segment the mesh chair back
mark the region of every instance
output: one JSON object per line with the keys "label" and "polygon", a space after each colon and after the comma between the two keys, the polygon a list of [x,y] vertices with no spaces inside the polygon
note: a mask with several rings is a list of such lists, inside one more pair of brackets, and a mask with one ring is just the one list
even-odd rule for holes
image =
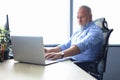
{"label": "mesh chair back", "polygon": [[108,29],[108,25],[106,20],[104,19],[106,18],[100,18],[96,20],[95,21],[96,26],[97,25],[102,29],[103,33],[104,40],[103,44],[102,55],[99,61],[98,68],[98,72],[102,74],[104,71],[105,73],[106,64],[107,56],[109,45],[109,39],[110,35],[113,30],[114,29]]}

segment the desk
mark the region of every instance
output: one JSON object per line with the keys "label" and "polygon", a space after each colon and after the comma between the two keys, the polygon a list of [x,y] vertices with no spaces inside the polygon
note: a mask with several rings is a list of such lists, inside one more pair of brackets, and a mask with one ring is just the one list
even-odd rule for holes
{"label": "desk", "polygon": [[20,63],[16,61],[12,60],[8,60],[6,61],[2,62],[4,63],[0,63],[0,80],[97,80],[91,76],[87,73],[81,69],[72,62],[70,61],[66,61],[53,64],[46,66],[36,65],[34,64]]}

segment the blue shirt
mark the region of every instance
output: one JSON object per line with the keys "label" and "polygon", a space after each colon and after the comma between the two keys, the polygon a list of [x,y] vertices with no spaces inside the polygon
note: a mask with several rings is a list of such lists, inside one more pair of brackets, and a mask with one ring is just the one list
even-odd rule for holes
{"label": "blue shirt", "polygon": [[69,40],[65,43],[59,46],[63,52],[66,48],[67,49],[69,48],[73,45],[75,45],[80,49],[80,53],[76,55],[70,57],[74,60],[80,61],[84,61],[97,60],[95,59],[99,58],[102,47],[103,41],[103,34],[101,29],[96,25],[95,24],[94,22],[91,22],[89,23],[81,29],[80,29],[73,34]]}

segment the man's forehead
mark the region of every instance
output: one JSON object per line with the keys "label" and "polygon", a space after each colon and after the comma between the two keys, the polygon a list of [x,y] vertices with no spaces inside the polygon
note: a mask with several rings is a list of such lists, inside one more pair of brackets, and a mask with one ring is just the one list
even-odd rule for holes
{"label": "man's forehead", "polygon": [[88,11],[84,9],[79,9],[77,14],[88,14]]}
{"label": "man's forehead", "polygon": [[88,10],[86,8],[80,7],[78,11],[79,12],[83,12],[88,13]]}
{"label": "man's forehead", "polygon": [[77,14],[80,15],[80,14],[83,15],[88,15],[88,10],[87,9],[82,7],[81,9],[80,7]]}

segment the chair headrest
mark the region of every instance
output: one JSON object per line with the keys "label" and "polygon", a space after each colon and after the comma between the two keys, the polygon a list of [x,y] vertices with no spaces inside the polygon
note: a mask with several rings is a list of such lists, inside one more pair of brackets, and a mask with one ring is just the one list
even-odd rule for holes
{"label": "chair headrest", "polygon": [[103,30],[107,29],[108,31],[108,26],[107,22],[104,17],[100,18],[99,18],[95,20],[94,21],[97,26],[98,26]]}
{"label": "chair headrest", "polygon": [[102,29],[103,28],[108,28],[107,22],[106,21],[104,17],[100,18],[99,18],[95,20],[94,21],[97,26],[98,26]]}

